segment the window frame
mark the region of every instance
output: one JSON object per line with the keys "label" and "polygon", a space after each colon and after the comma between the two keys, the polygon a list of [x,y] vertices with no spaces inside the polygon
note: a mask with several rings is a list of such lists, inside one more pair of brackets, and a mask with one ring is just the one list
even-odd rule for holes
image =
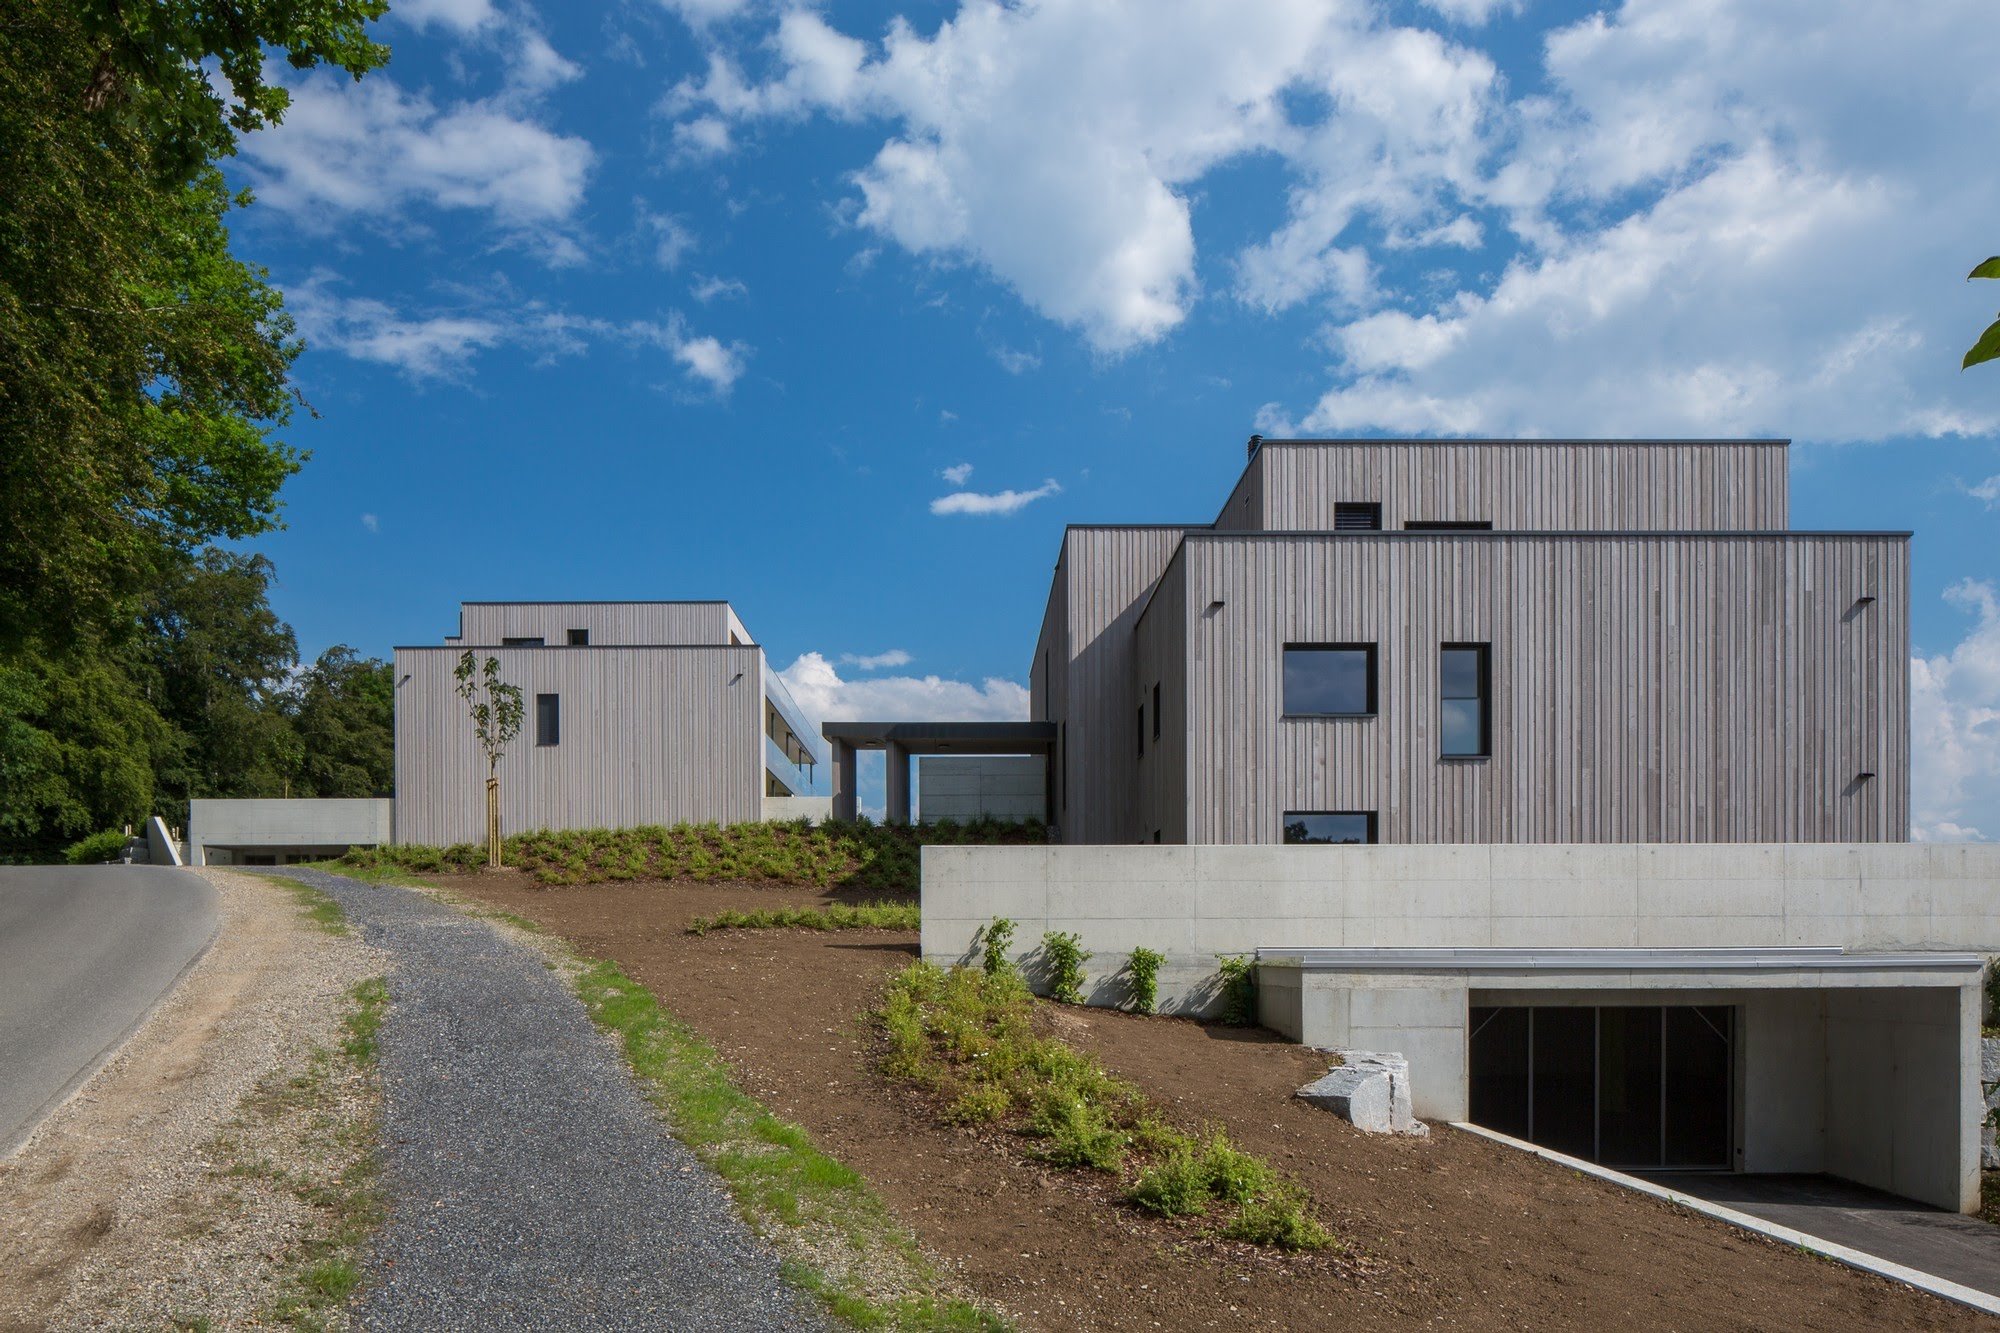
{"label": "window frame", "polygon": [[535,647],[541,647],[546,646],[544,636],[502,636],[500,647],[506,648]]}
{"label": "window frame", "polygon": [[1443,532],[1489,532],[1493,530],[1492,520],[1409,520],[1403,524],[1404,531]]}
{"label": "window frame", "polygon": [[[1383,504],[1379,501],[1337,501],[1334,506],[1333,529],[1337,532],[1383,531]],[[1347,511],[1347,516],[1368,518],[1368,522],[1359,526],[1342,522],[1343,511]]]}
{"label": "window frame", "polygon": [[1296,651],[1322,652],[1326,651],[1361,652],[1366,653],[1366,710],[1361,712],[1292,712],[1287,699],[1281,697],[1281,720],[1349,719],[1372,718],[1379,715],[1379,644],[1371,642],[1288,642],[1281,646],[1280,675],[1280,693],[1284,695],[1284,656]]}
{"label": "window frame", "polygon": [[[1439,759],[1445,761],[1478,761],[1491,759],[1493,751],[1493,702],[1491,642],[1456,641],[1439,644]],[[1480,707],[1480,749],[1476,751],[1450,751],[1445,749],[1445,704],[1452,701],[1462,701],[1468,698],[1476,699]],[[1477,653],[1477,684],[1479,692],[1476,696],[1446,695],[1444,691],[1444,656],[1447,652],[1469,652]]]}
{"label": "window frame", "polygon": [[578,628],[572,627],[567,630],[567,646],[590,646],[588,628]]}
{"label": "window frame", "polygon": [[535,697],[535,747],[559,747],[561,739],[561,714],[559,693],[537,693]]}
{"label": "window frame", "polygon": [[[1360,845],[1379,845],[1379,812],[1372,810],[1292,810],[1283,812],[1280,825],[1280,840],[1282,845],[1316,847],[1340,847]],[[1323,817],[1359,817],[1365,819],[1366,837],[1363,843],[1292,841],[1285,837],[1289,823],[1296,818]]]}

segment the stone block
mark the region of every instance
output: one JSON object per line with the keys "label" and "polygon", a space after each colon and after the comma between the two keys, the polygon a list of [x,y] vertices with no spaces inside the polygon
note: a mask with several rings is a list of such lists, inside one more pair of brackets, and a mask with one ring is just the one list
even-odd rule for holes
{"label": "stone block", "polygon": [[1343,1062],[1320,1079],[1298,1090],[1296,1095],[1309,1103],[1335,1112],[1365,1132],[1427,1136],[1429,1127],[1414,1118],[1407,1060],[1398,1053],[1351,1050],[1337,1051]]}

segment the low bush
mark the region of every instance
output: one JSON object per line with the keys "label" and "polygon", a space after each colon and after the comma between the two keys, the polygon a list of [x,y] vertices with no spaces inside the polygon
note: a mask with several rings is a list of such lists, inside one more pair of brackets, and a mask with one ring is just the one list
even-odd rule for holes
{"label": "low bush", "polygon": [[65,862],[72,865],[100,864],[119,859],[127,842],[127,835],[118,830],[107,830],[89,835],[65,848],[64,855]]}
{"label": "low bush", "polygon": [[1233,1026],[1250,1026],[1255,1024],[1257,1017],[1256,980],[1254,959],[1247,956],[1236,955],[1219,957],[1222,997],[1222,1021]]}
{"label": "low bush", "polygon": [[1139,946],[1133,950],[1124,969],[1129,978],[1134,1007],[1141,1014],[1152,1014],[1156,1011],[1158,990],[1157,985],[1158,972],[1165,960],[1162,953]]}
{"label": "low bush", "polygon": [[1084,965],[1093,955],[1080,949],[1080,936],[1074,933],[1049,931],[1043,934],[1041,948],[1048,975],[1050,998],[1062,1003],[1079,1004],[1083,1002]]}
{"label": "low bush", "polygon": [[1015,969],[944,968],[918,961],[892,979],[875,1018],[885,1040],[883,1071],[933,1094],[947,1123],[1000,1127],[1022,1141],[1022,1152],[1060,1167],[1120,1175],[1132,1204],[1163,1217],[1188,1218],[1223,1210],[1220,1234],[1286,1249],[1319,1249],[1334,1243],[1299,1194],[1260,1159],[1236,1149],[1219,1129],[1198,1140],[1168,1125],[1140,1088],[1107,1072],[1095,1059],[1038,1028],[1036,1001]]}
{"label": "low bush", "polygon": [[[814,887],[847,887],[912,892],[918,887],[921,846],[943,844],[1027,844],[1044,842],[1045,832],[1040,822],[1009,823],[987,820],[958,825],[880,825],[864,820],[813,825],[807,821],[659,826],[612,830],[536,831],[505,838],[504,862],[529,872],[542,884],[561,885],[646,878],[765,882]],[[446,848],[403,844],[351,850],[343,862],[356,867],[383,867],[428,874],[473,872],[484,866],[484,848],[467,843]]]}
{"label": "low bush", "polygon": [[984,972],[990,976],[1012,971],[1011,951],[1016,923],[1004,917],[996,917],[990,924],[982,929],[979,936],[982,947],[982,964]]}
{"label": "low bush", "polygon": [[830,904],[824,907],[797,907],[748,911],[727,911],[695,918],[687,928],[687,932],[698,936],[717,929],[755,929],[796,928],[816,930],[875,929],[913,930],[920,927],[919,904],[912,902],[876,901],[857,904]]}

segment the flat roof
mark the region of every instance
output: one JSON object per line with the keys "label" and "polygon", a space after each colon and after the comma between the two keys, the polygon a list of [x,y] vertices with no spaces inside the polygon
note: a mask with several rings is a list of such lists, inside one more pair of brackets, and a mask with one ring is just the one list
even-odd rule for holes
{"label": "flat roof", "polygon": [[1785,438],[1674,438],[1670,437],[1592,438],[1553,437],[1549,438],[1488,437],[1440,438],[1349,437],[1287,437],[1279,438],[1254,436],[1259,446],[1277,446],[1512,447],[1580,446],[1619,447],[1788,447],[1791,441]]}
{"label": "flat roof", "polygon": [[845,721],[823,723],[820,732],[827,740],[842,742],[855,749],[881,749],[894,742],[913,753],[1008,754],[1048,752],[1055,746],[1058,725],[1044,721]]}
{"label": "flat roof", "polygon": [[1384,947],[1259,947],[1255,952],[1258,963],[1293,962],[1306,971],[1519,973],[1596,971],[1615,973],[1699,972],[1744,973],[1851,971],[1979,971],[1986,965],[1983,954],[1958,951],[1919,951],[1851,952],[1839,947],[1617,947],[1609,948],[1531,947]]}

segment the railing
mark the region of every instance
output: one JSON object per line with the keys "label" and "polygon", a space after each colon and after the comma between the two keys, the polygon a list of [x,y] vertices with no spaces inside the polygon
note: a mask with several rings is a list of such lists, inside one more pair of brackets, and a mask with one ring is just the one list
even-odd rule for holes
{"label": "railing", "polygon": [[824,765],[810,766],[794,763],[779,744],[767,735],[764,739],[766,768],[774,776],[796,796],[824,796],[830,794],[829,778]]}

